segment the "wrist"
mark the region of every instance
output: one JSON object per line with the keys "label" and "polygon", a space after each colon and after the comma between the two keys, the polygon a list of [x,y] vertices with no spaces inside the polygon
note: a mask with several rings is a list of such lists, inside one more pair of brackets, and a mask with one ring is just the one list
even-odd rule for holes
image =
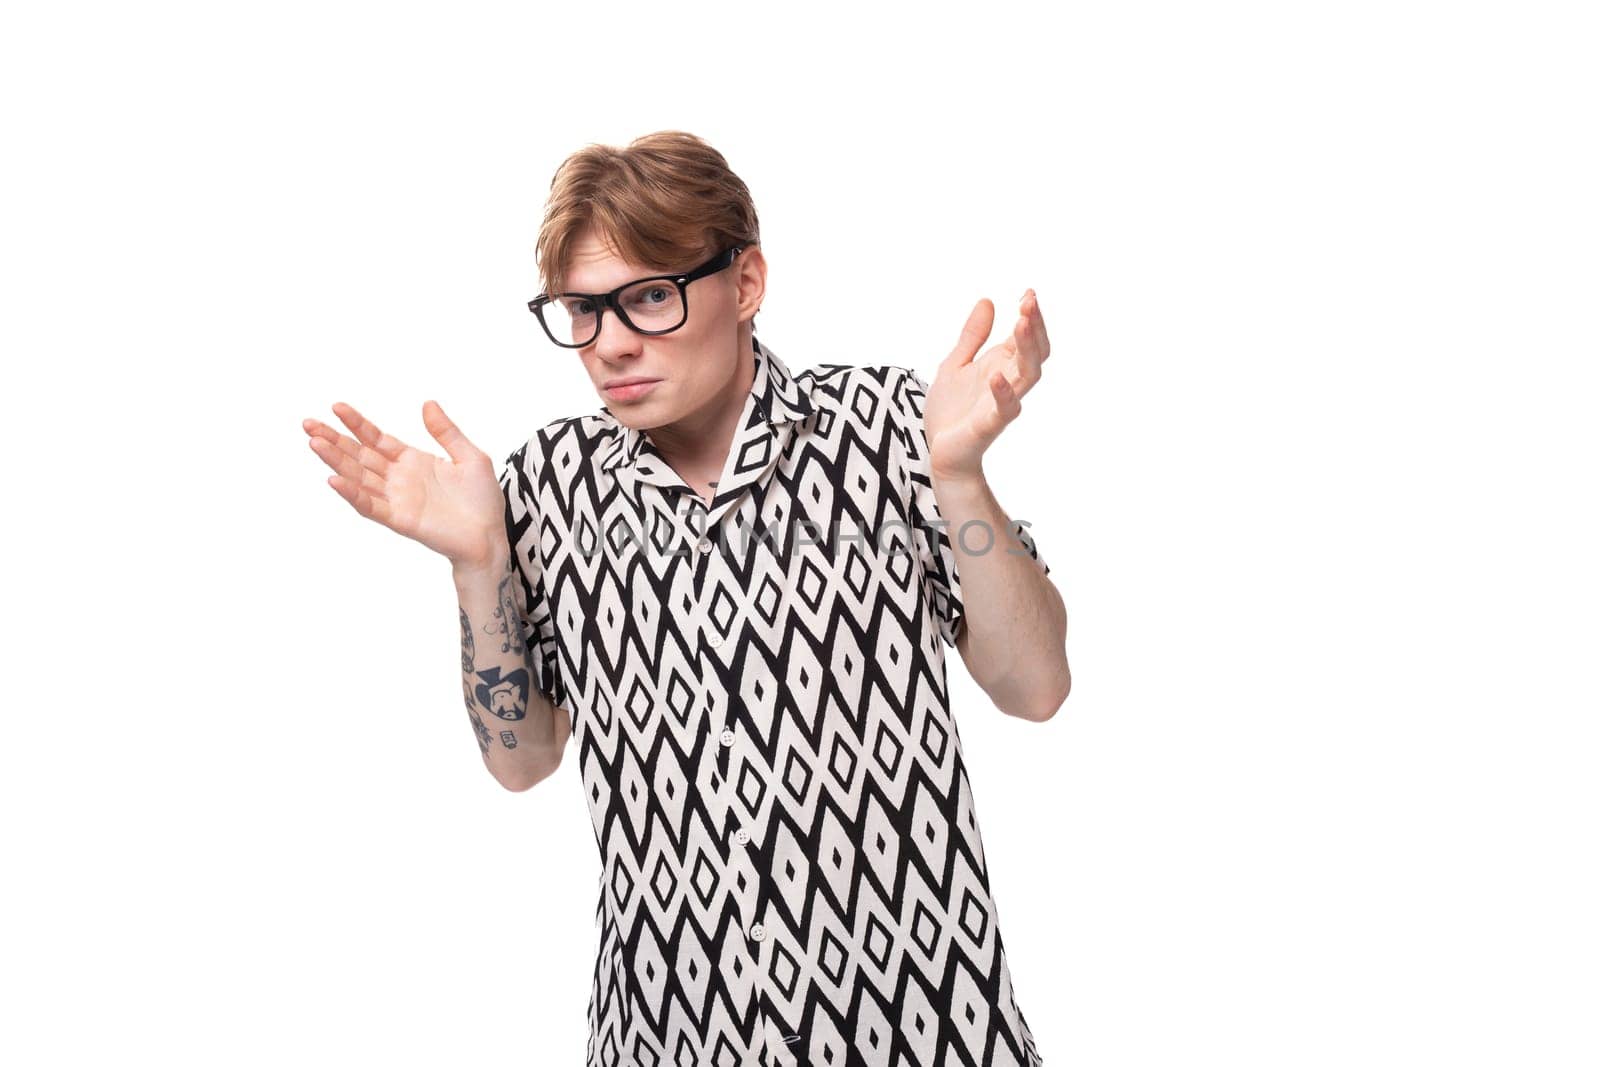
{"label": "wrist", "polygon": [[987,487],[986,476],[981,466],[970,471],[956,472],[940,472],[936,470],[930,471],[930,482],[936,494],[955,493],[979,493]]}
{"label": "wrist", "polygon": [[487,557],[476,559],[452,559],[452,575],[457,585],[474,584],[486,581],[497,582],[509,571],[511,563],[509,549],[504,547],[491,551]]}

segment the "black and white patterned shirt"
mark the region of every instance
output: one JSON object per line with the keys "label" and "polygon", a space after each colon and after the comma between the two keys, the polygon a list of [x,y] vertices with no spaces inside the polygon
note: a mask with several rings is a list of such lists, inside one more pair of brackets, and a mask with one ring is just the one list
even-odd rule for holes
{"label": "black and white patterned shirt", "polygon": [[[944,650],[956,640],[963,613],[951,531],[939,525],[920,414],[927,384],[907,367],[822,365],[793,376],[765,343],[753,341],[756,376],[711,503],[684,484],[644,433],[624,426],[608,411],[552,421],[508,457],[501,480],[537,685],[567,711],[602,862],[597,913],[599,949],[590,992],[587,1067],[775,1065],[993,1067],[1040,1064],[1038,1049],[1015,998],[955,720],[948,705]],[[995,550],[1027,551],[1049,572],[1023,525],[995,533]],[[987,538],[969,531],[960,543],[979,552]]]}

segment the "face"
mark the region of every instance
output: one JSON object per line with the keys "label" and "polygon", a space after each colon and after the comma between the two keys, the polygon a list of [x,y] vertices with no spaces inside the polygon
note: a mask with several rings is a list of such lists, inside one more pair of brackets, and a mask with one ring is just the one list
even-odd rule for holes
{"label": "face", "polygon": [[[751,321],[764,295],[765,264],[759,246],[751,245],[738,255],[727,269],[688,283],[688,320],[673,333],[652,336],[635,333],[608,308],[594,343],[576,351],[603,403],[620,422],[640,430],[712,418],[721,404],[744,400],[737,378],[751,343]],[[617,258],[592,231],[586,231],[574,246],[562,290],[600,294],[642,277],[663,273],[660,269]],[[681,264],[668,269],[688,269],[696,264]]]}

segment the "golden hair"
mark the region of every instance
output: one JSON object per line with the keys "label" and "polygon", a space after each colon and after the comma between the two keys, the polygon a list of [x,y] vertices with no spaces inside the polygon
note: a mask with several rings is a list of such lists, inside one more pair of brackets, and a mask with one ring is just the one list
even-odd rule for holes
{"label": "golden hair", "polygon": [[566,158],[555,172],[535,252],[545,293],[557,293],[564,286],[572,248],[585,229],[591,228],[612,254],[664,273],[688,270],[730,246],[759,244],[759,222],[750,192],[716,149],[694,134],[669,129],[636,138],[624,148],[592,143]]}

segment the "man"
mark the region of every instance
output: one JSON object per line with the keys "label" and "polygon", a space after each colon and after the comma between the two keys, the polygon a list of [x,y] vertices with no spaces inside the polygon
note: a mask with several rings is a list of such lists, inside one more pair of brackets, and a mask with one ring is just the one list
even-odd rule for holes
{"label": "man", "polygon": [[1070,691],[1065,609],[1029,534],[1006,517],[984,480],[981,459],[1038,379],[1050,346],[1031,289],[1010,338],[980,354],[995,312],[981,300],[930,385],[906,367],[827,364],[794,374],[753,332],[768,273],[748,192],[711,146],[672,131],[576,154],[558,171],[539,244],[546,291],[530,303],[550,341],[575,353],[605,404],[597,413],[550,421],[510,455],[500,471],[430,400],[423,419],[449,460],[405,446],[343,404],[334,408],[355,439],[307,419],[312,448],[337,472],[328,482],[360,512],[451,558],[461,609],[464,700],[488,770],[509,789],[524,790],[552,774],[572,740],[602,859],[587,1064],[1039,1064],[1040,1055],[1014,994],[944,672],[944,647],[952,644],[1000,711],[1033,721],[1048,720]]}

